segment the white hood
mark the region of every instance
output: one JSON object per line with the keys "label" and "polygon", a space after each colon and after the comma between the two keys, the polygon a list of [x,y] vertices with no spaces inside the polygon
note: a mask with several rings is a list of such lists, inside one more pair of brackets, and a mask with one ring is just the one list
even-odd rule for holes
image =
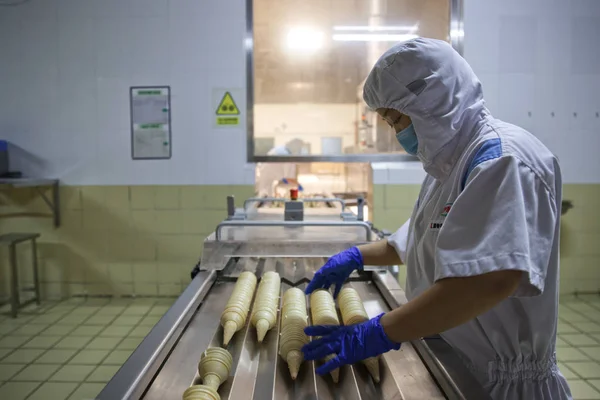
{"label": "white hood", "polygon": [[428,173],[439,180],[448,176],[462,151],[489,114],[485,106],[480,82],[466,61],[446,42],[432,39],[419,38],[397,44],[381,56],[370,73],[364,85],[363,98],[371,109],[388,108],[395,109],[411,117],[419,143],[418,156]]}

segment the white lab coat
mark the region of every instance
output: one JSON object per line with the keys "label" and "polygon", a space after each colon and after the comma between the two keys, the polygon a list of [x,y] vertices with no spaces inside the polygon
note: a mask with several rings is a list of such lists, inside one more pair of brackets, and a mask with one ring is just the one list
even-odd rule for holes
{"label": "white lab coat", "polygon": [[522,281],[513,295],[489,311],[469,322],[440,334],[463,359],[467,367],[495,399],[571,399],[571,394],[567,382],[557,367],[555,352],[558,307],[559,237],[562,186],[560,169],[556,159],[546,147],[527,131],[493,118],[485,106],[480,83],[466,62],[444,42],[427,39],[417,39],[393,47],[379,60],[365,85],[365,101],[373,108],[388,107],[397,109],[411,117],[419,140],[419,155],[427,174],[411,217],[389,240],[407,266],[406,294],[409,301],[420,295],[438,280],[451,277],[466,277],[502,270],[523,270]]}
{"label": "white lab coat", "polygon": [[[292,163],[260,163],[257,167],[256,175],[258,194],[261,197],[273,197],[275,194],[275,187],[280,180],[284,178],[296,178],[296,164]],[[284,146],[277,146],[269,151],[266,155],[279,156],[288,156],[292,153]]]}

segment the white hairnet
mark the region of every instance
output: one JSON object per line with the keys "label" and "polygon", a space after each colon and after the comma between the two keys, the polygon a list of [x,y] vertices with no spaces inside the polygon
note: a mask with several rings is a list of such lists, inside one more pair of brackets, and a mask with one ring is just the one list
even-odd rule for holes
{"label": "white hairnet", "polygon": [[[477,124],[488,112],[485,106],[480,82],[468,64],[448,43],[439,40],[418,38],[394,46],[380,57],[370,73],[364,85],[363,96],[366,103],[371,109],[388,108],[395,109],[411,117],[419,143],[418,155],[428,173],[435,175],[446,175],[443,164],[450,164],[448,158],[457,156],[448,154],[441,160],[435,160],[443,150],[452,153],[451,149],[444,149],[453,139],[462,136],[471,136]],[[436,163],[440,170],[436,171]]]}
{"label": "white hairnet", "polygon": [[298,139],[294,139],[286,143],[285,147],[290,151],[291,155],[297,155],[301,154],[302,148],[304,147],[304,143],[302,140]]}

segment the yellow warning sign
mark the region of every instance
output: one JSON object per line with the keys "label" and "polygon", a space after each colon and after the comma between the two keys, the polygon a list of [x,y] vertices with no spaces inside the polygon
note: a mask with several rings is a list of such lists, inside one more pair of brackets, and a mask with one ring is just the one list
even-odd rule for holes
{"label": "yellow warning sign", "polygon": [[216,111],[216,115],[239,115],[240,112],[233,98],[229,92],[226,92],[221,101]]}

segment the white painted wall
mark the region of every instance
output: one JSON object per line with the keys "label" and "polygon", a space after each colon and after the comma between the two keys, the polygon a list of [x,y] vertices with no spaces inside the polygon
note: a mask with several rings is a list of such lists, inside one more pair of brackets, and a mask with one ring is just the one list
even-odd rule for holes
{"label": "white painted wall", "polygon": [[[12,159],[25,161],[13,166],[33,175],[58,177],[68,184],[104,185],[123,184],[254,184],[254,166],[246,164],[246,130],[243,124],[239,129],[213,130],[212,87],[245,89],[245,0],[33,0],[16,7],[0,7],[0,135],[21,148]],[[129,87],[136,85],[171,85],[172,94],[173,158],[166,161],[131,161],[129,121]],[[235,98],[239,107],[245,110],[245,99]]]}
{"label": "white painted wall", "polygon": [[275,137],[275,145],[282,145],[295,138],[299,138],[311,144],[311,154],[321,154],[321,137],[342,137],[342,146],[345,147],[354,145],[356,113],[356,104],[326,104],[306,103],[304,104],[257,104],[254,109],[254,129],[256,137]]}
{"label": "white painted wall", "polygon": [[[246,134],[244,126],[226,131],[213,129],[212,87],[245,88],[245,0],[31,0],[18,7],[0,7],[0,136],[16,144],[21,150],[14,157],[28,162],[17,167],[31,174],[60,177],[67,184],[253,184],[254,167],[246,162]],[[497,117],[527,128],[543,140],[561,159],[565,183],[600,183],[600,114],[600,55],[600,0],[465,0],[465,56],[482,80],[489,107]],[[131,161],[130,153],[128,88],[133,85],[167,84],[172,86],[173,128],[173,158],[168,161]],[[384,176],[397,183],[405,181],[391,169]],[[276,120],[263,123],[268,133]],[[245,108],[245,99],[235,99],[239,107]]]}
{"label": "white painted wall", "polygon": [[[483,83],[484,93],[488,106],[495,117],[519,125],[533,133],[549,147],[560,159],[564,183],[600,183],[600,87],[600,0],[464,0],[465,57]],[[405,180],[406,171],[400,168],[373,176],[381,183],[389,183],[384,178],[410,183],[411,179]]]}

